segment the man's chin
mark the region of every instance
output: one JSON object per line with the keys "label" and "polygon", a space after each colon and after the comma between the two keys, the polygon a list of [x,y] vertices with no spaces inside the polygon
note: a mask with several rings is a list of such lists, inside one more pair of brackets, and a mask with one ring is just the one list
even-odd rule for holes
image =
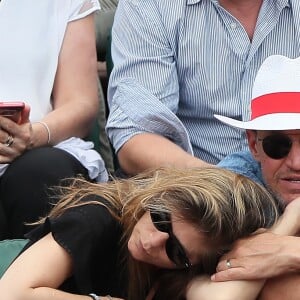
{"label": "man's chin", "polygon": [[273,196],[274,194],[276,199],[281,205],[285,206],[284,207],[297,198],[299,198],[300,196],[300,191],[295,191],[291,192],[287,192],[277,193],[272,192]]}
{"label": "man's chin", "polygon": [[287,195],[277,192],[279,191],[274,191],[271,186],[267,185],[266,186],[267,190],[270,192],[278,203],[278,205],[282,210],[283,211],[285,207],[290,201],[288,201]]}
{"label": "man's chin", "polygon": [[297,198],[299,198],[300,196],[300,192],[298,193],[286,194],[283,196],[284,202],[287,205],[288,204]]}

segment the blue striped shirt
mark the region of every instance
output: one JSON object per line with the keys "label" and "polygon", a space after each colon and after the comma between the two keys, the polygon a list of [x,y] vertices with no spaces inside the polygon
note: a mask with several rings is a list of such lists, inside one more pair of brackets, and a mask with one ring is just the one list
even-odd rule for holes
{"label": "blue striped shirt", "polygon": [[210,163],[216,163],[226,155],[247,148],[247,143],[244,132],[225,125],[213,118],[213,114],[219,114],[242,120],[248,120],[252,85],[259,67],[268,55],[279,54],[294,58],[300,56],[300,0],[263,0],[252,42],[239,21],[220,6],[217,0],[120,0],[115,17],[112,35],[112,55],[115,67],[111,75],[108,92],[110,111],[107,126],[107,133],[117,152],[123,144],[134,135],[146,132],[156,133],[165,136],[190,153]]}

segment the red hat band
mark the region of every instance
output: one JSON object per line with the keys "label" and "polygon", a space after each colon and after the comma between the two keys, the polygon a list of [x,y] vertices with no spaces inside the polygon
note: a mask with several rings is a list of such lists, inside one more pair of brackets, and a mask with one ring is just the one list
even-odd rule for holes
{"label": "red hat band", "polygon": [[270,114],[279,113],[300,113],[300,92],[279,92],[277,93],[272,93],[263,95],[256,98],[251,101],[251,120],[261,116]]}

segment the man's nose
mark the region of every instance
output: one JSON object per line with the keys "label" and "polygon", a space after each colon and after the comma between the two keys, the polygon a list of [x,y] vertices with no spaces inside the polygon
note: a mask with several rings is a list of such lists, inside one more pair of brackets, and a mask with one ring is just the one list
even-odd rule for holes
{"label": "man's nose", "polygon": [[295,170],[300,171],[300,141],[296,141],[298,142],[293,142],[291,149],[286,159],[286,162],[289,168]]}

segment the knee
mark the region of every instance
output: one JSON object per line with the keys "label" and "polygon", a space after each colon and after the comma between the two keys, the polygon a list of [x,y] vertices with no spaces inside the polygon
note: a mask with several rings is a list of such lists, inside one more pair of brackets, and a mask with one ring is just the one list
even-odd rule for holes
{"label": "knee", "polygon": [[73,177],[79,174],[86,175],[86,169],[71,155],[63,150],[51,147],[44,147],[31,150],[25,153],[14,161],[8,168],[3,177],[3,183],[12,182],[15,187],[25,181],[28,182],[33,180],[35,182],[54,183],[63,178]]}

